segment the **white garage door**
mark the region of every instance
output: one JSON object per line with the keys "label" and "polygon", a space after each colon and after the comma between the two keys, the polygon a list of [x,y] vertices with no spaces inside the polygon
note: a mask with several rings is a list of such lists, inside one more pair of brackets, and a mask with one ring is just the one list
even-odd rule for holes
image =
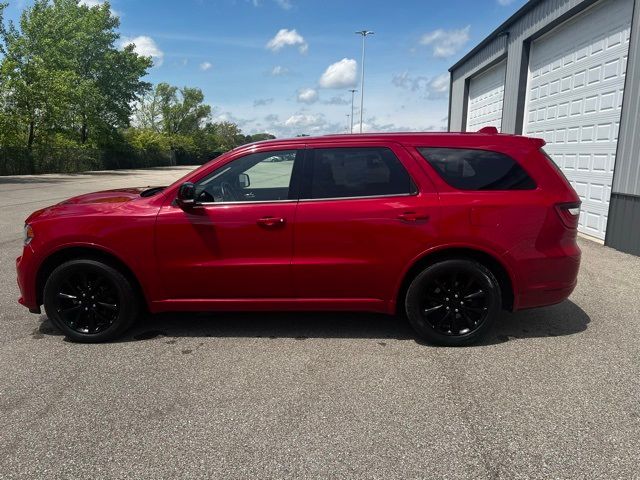
{"label": "white garage door", "polygon": [[503,61],[476,77],[470,79],[467,112],[466,131],[476,131],[485,126],[493,126],[500,130],[501,126],[504,91],[506,62]]}
{"label": "white garage door", "polygon": [[524,131],[527,135],[544,138],[547,143],[545,149],[562,169],[583,201],[579,230],[604,240],[615,159],[628,50],[633,0],[604,0],[533,43],[531,49]]}

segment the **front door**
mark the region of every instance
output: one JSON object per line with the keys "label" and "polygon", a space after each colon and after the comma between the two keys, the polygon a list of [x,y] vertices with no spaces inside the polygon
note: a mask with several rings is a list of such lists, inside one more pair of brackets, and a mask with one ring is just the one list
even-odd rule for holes
{"label": "front door", "polygon": [[172,202],[162,207],[157,221],[156,236],[157,252],[165,299],[186,300],[263,299],[292,297],[291,262],[293,243],[293,225],[297,202],[294,168],[302,154],[295,149],[251,153],[223,165],[196,182],[196,206],[182,209]]}

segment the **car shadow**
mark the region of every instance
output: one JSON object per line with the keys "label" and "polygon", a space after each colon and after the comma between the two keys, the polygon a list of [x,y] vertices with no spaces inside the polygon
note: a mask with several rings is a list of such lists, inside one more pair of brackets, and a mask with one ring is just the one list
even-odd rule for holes
{"label": "car shadow", "polygon": [[[294,312],[262,312],[258,313],[192,313],[145,315],[128,333],[114,342],[132,342],[150,340],[159,337],[207,337],[228,338],[237,337],[250,338],[290,338],[300,340],[316,338],[349,338],[410,340],[429,345],[418,338],[406,320],[402,317],[363,313],[344,313],[324,312],[320,313]],[[580,307],[571,301],[566,301],[554,306],[511,313],[505,312],[492,330],[477,346],[483,346],[499,344],[515,339],[567,336],[577,334],[587,329],[590,318]],[[43,314],[41,324],[33,333],[34,338],[41,338],[45,335],[63,335]]]}

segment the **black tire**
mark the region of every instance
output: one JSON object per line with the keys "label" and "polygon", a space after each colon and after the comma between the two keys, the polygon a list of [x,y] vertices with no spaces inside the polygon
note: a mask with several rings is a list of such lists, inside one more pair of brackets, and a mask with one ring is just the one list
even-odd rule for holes
{"label": "black tire", "polygon": [[467,259],[451,259],[438,262],[429,266],[414,278],[407,291],[405,302],[406,314],[411,325],[422,338],[433,344],[444,346],[463,346],[475,343],[489,330],[501,312],[501,292],[499,284],[492,272],[480,263]]}
{"label": "black tire", "polygon": [[66,262],[55,268],[46,281],[44,289],[44,305],[48,318],[70,339],[78,342],[89,343],[105,342],[116,338],[125,332],[137,318],[139,310],[139,299],[132,284],[120,271],[102,262],[90,259],[78,259]]}

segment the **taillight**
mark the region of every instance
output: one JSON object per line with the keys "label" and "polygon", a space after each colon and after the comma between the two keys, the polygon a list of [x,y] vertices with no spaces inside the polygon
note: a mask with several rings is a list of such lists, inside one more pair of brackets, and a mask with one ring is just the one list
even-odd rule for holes
{"label": "taillight", "polygon": [[576,229],[578,227],[578,223],[580,211],[581,202],[576,202],[560,203],[555,205],[557,211],[564,225],[568,228]]}

